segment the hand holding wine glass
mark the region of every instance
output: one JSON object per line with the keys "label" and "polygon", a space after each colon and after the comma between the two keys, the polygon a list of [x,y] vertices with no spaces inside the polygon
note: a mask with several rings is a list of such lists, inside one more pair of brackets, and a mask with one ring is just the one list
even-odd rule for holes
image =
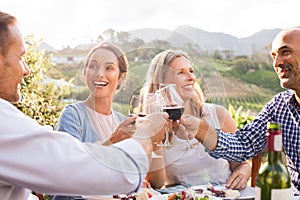
{"label": "hand holding wine glass", "polygon": [[[156,94],[154,93],[143,93],[145,94],[137,95],[132,95],[129,102],[129,117],[144,117],[149,114],[161,111],[159,103],[156,98]],[[134,125],[134,124],[135,123],[131,124]]]}
{"label": "hand holding wine glass", "polygon": [[[144,129],[144,132],[148,130],[150,128],[151,129],[155,126],[151,127],[148,126],[153,123],[151,120],[155,119],[155,125],[159,124],[160,122],[159,118],[153,116],[157,116],[162,115],[158,113],[162,111],[160,103],[157,98],[157,94],[153,93],[143,93],[140,95],[133,95],[131,98],[129,108],[129,115],[136,116],[140,117],[137,120],[135,125],[141,129]],[[156,141],[160,141],[163,139],[159,139],[161,134],[158,134],[158,138],[156,135],[152,138]],[[155,155],[156,158],[161,158],[161,156]]]}
{"label": "hand holding wine glass", "polygon": [[160,89],[156,91],[160,100],[162,107],[162,111],[167,112],[169,115],[169,119],[172,121],[170,127],[169,125],[169,130],[166,134],[166,137],[164,143],[159,145],[167,147],[171,145],[169,139],[170,136],[174,134],[178,128],[179,126],[179,120],[184,111],[183,102],[183,101],[180,96],[177,92],[175,86],[175,84],[160,84]]}

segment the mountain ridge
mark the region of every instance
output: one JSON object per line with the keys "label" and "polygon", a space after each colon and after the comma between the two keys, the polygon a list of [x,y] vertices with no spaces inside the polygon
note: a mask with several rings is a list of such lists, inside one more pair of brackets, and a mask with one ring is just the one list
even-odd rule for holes
{"label": "mountain ridge", "polygon": [[164,40],[168,41],[171,45],[178,48],[186,46],[187,44],[191,44],[193,47],[195,49],[201,53],[207,51],[211,52],[216,50],[220,51],[224,51],[228,50],[232,51],[236,55],[250,55],[256,51],[262,51],[265,47],[269,45],[278,32],[283,29],[264,29],[255,33],[251,36],[240,38],[221,32],[211,32],[207,31],[187,25],[181,25],[174,29],[173,31],[161,29],[142,29],[136,30],[129,32],[131,37],[143,39],[146,42],[157,39]]}
{"label": "mountain ridge", "polygon": [[[206,52],[221,51],[232,51],[232,54],[237,56],[240,55],[251,55],[255,52],[263,51],[266,47],[270,45],[272,40],[281,29],[264,29],[254,33],[253,35],[246,37],[239,38],[235,36],[226,33],[220,32],[212,32],[206,31],[202,29],[193,27],[189,25],[181,25],[176,28],[172,30],[153,28],[146,28],[133,30],[126,32],[130,34],[129,38],[132,40],[137,39],[141,39],[147,43],[156,40],[163,40],[169,42],[173,47],[178,48],[187,48],[188,46],[192,47],[200,53]],[[51,52],[56,51],[51,45],[46,42],[44,42],[43,48]],[[82,45],[84,44],[78,44],[78,46]]]}

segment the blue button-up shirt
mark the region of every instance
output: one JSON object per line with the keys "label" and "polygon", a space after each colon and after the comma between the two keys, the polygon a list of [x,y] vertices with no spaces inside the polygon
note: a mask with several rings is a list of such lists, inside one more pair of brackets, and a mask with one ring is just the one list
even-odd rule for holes
{"label": "blue button-up shirt", "polygon": [[267,122],[279,122],[281,125],[283,141],[283,145],[286,153],[287,165],[292,181],[292,190],[294,195],[299,195],[300,187],[300,179],[299,175],[300,167],[300,108],[295,98],[294,92],[291,89],[280,93],[272,98],[273,99],[267,103],[263,109],[259,114],[252,122],[241,129],[234,134],[227,134],[221,131],[218,131],[218,142],[216,150],[210,152],[211,155],[216,158],[223,158],[234,161],[243,161],[254,156],[265,149],[266,145],[266,138]]}

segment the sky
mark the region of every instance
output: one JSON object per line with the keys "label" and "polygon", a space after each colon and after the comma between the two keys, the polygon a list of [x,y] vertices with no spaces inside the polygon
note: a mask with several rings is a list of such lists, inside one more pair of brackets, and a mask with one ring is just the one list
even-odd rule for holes
{"label": "sky", "polygon": [[0,11],[9,13],[17,17],[19,24],[24,36],[30,34],[42,39],[55,49],[60,49],[69,45],[71,46],[79,43],[88,42],[110,28],[116,31],[129,31],[146,28],[154,28],[172,30],[181,25],[187,25],[207,31],[212,32],[221,32],[241,38],[249,36],[263,29],[286,28],[300,25],[300,14],[299,10],[300,4],[300,0],[190,0],[0,0]]}

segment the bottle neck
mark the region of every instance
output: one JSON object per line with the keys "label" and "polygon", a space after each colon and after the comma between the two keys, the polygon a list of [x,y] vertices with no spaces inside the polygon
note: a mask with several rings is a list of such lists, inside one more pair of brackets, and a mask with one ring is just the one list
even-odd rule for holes
{"label": "bottle neck", "polygon": [[267,149],[266,149],[268,152],[268,162],[271,163],[275,163],[279,161],[281,161],[282,140],[282,135],[280,130],[268,130],[267,139]]}
{"label": "bottle neck", "polygon": [[281,163],[281,152],[275,151],[272,151],[268,152],[268,163],[275,163],[280,161]]}

